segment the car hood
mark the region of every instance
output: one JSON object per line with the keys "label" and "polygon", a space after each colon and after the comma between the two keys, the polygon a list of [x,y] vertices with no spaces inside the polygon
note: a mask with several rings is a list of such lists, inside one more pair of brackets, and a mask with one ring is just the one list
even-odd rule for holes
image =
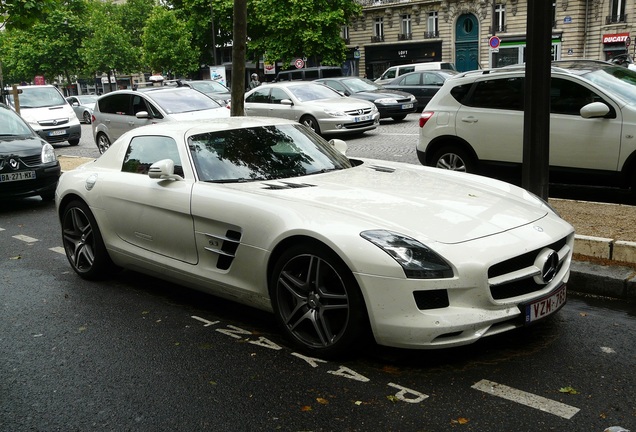
{"label": "car hood", "polygon": [[369,100],[374,100],[382,98],[404,98],[409,99],[411,96],[411,94],[406,92],[401,91],[384,89],[379,89],[372,91],[365,91],[353,93],[352,96],[362,98]]}
{"label": "car hood", "polygon": [[425,167],[396,165],[381,161],[366,160],[362,165],[349,169],[291,179],[235,184],[227,184],[228,187],[265,195],[270,198],[294,201],[285,207],[293,208],[299,205],[303,208],[310,207],[332,210],[334,220],[351,220],[365,229],[388,229],[418,238],[451,244],[488,236],[529,224],[547,215],[548,209],[524,190],[509,184],[484,177]]}
{"label": "car hood", "polygon": [[46,142],[36,136],[8,137],[4,136],[0,138],[0,155],[14,155],[23,156],[40,154],[43,146]]}
{"label": "car hood", "polygon": [[220,107],[218,108],[202,110],[180,113],[172,113],[168,115],[174,120],[180,121],[197,120],[215,118],[223,118],[230,117],[230,110],[225,107]]}

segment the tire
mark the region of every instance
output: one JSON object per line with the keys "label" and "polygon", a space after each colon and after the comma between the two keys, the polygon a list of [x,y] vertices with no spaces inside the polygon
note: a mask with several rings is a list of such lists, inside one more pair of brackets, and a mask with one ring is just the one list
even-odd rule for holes
{"label": "tire", "polygon": [[454,145],[446,145],[436,152],[434,157],[431,162],[431,166],[454,171],[473,173],[476,171],[476,162],[472,156],[467,152],[459,147]]}
{"label": "tire", "polygon": [[396,122],[398,122],[404,120],[406,117],[406,115],[396,115],[398,116],[393,116],[392,119]]}
{"label": "tire", "polygon": [[99,133],[97,136],[96,141],[99,153],[102,154],[110,147],[111,143],[108,137],[103,133]]}
{"label": "tire", "polygon": [[356,346],[367,341],[368,329],[368,321],[365,305],[359,288],[350,270],[334,252],[320,244],[300,244],[290,248],[278,259],[271,277],[269,287],[272,304],[277,320],[285,332],[298,347],[312,355],[316,355],[325,358],[338,358],[352,351]]}
{"label": "tire", "polygon": [[54,200],[55,196],[55,190],[51,190],[53,191],[48,191],[41,194],[40,195],[42,201],[49,202]]}
{"label": "tire", "polygon": [[63,244],[67,258],[73,269],[80,277],[89,280],[101,279],[108,275],[115,268],[107,252],[99,229],[93,215],[88,207],[84,202],[77,200],[69,203],[64,209],[62,216],[62,228]]}
{"label": "tire", "polygon": [[84,123],[89,124],[93,123],[92,122],[91,114],[87,111],[86,110],[83,114],[83,119]]}
{"label": "tire", "polygon": [[71,146],[75,146],[79,145],[80,139],[70,139],[72,140],[68,140],[68,141]]}
{"label": "tire", "polygon": [[320,129],[319,125],[317,121],[314,117],[309,115],[306,115],[302,117],[301,116],[300,123],[308,127],[315,132],[315,133],[320,134]]}

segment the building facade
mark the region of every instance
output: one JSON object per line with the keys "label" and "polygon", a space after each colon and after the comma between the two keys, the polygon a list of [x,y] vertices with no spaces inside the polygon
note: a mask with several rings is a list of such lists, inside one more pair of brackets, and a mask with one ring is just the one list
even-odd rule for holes
{"label": "building facade", "polygon": [[[362,13],[343,28],[342,35],[349,49],[347,69],[357,71],[357,75],[376,78],[390,66],[430,61],[454,62],[459,71],[505,66],[525,62],[527,13],[527,0],[356,0],[363,5]],[[570,59],[584,59],[607,60],[621,54],[635,54],[631,38],[632,30],[636,30],[636,0],[553,0],[552,5],[552,56],[553,60]]]}

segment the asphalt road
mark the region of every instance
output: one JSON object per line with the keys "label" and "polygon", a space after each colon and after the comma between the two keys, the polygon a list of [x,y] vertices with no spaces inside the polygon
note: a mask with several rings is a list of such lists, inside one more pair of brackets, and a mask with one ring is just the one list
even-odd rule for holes
{"label": "asphalt road", "polygon": [[[492,337],[465,348],[429,351],[403,351],[375,346],[339,362],[308,358],[290,348],[271,315],[131,272],[122,272],[103,282],[84,282],[72,272],[61,249],[60,231],[53,205],[34,198],[0,206],[0,431],[450,431],[600,431],[618,425],[636,431],[636,381],[634,377],[636,320],[636,307],[617,301],[571,297],[565,307],[549,321],[522,330]],[[413,157],[408,141],[416,139],[406,122],[398,124],[382,124],[391,136],[371,143],[366,137],[353,139],[352,152],[379,152],[396,161]],[[59,154],[96,151],[85,139],[79,147],[57,147]]]}

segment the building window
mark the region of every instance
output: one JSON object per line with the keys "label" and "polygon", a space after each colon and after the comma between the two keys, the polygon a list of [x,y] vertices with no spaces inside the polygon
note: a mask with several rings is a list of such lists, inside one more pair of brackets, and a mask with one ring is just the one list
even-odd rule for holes
{"label": "building window", "polygon": [[626,0],[610,0],[610,16],[606,19],[607,24],[615,23],[626,22],[625,7]]}
{"label": "building window", "polygon": [[349,28],[346,25],[341,27],[341,36],[344,40],[346,45],[350,43],[350,41]]}
{"label": "building window", "polygon": [[412,39],[411,14],[404,14],[402,15],[401,16],[401,33],[399,37],[400,40],[408,40]]}
{"label": "building window", "polygon": [[429,38],[439,37],[438,20],[438,12],[434,11],[436,12],[431,12],[428,14],[427,25],[427,32],[425,36]]}
{"label": "building window", "polygon": [[501,4],[496,4],[494,14],[495,12],[494,20],[495,32],[506,32],[505,17],[505,5]]}
{"label": "building window", "polygon": [[384,41],[384,26],[383,19],[384,18],[380,17],[379,18],[375,18],[374,27],[374,36],[372,37],[372,41],[376,42],[380,42]]}

